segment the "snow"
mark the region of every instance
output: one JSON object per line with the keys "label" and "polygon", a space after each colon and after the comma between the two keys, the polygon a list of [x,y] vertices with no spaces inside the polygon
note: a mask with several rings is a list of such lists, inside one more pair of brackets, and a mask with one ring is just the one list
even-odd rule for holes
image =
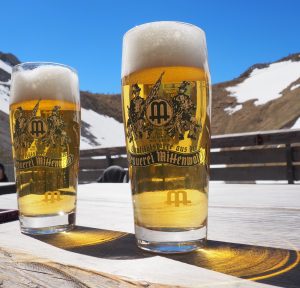
{"label": "snow", "polygon": [[266,103],[277,98],[281,97],[281,92],[293,82],[300,78],[300,61],[294,62],[290,60],[277,63],[270,64],[268,67],[260,69],[254,69],[248,78],[241,83],[235,86],[229,87],[226,89],[230,94],[231,96],[236,97],[239,103],[242,103],[251,99],[258,99],[255,103],[257,105],[261,105]]}
{"label": "snow", "polygon": [[[9,114],[9,89],[8,85],[9,86],[11,82],[11,80],[10,80],[6,82],[0,81],[0,111],[2,111],[7,114]],[[10,74],[12,73],[12,67],[6,63],[4,61],[0,60],[0,69],[1,69]]]}
{"label": "snow", "polygon": [[300,117],[299,117],[294,124],[290,129],[300,129]]}
{"label": "snow", "polygon": [[1,60],[0,61],[0,69],[4,70],[5,71],[10,74],[12,73],[12,67],[6,63]]}
{"label": "snow", "polygon": [[242,110],[242,105],[240,104],[236,105],[235,107],[231,107],[231,106],[225,108],[224,111],[228,113],[230,115],[231,115],[236,112],[240,110],[241,108]]}
{"label": "snow", "polygon": [[9,114],[9,88],[5,86],[1,85],[0,86],[0,111],[2,111],[7,114]]}
{"label": "snow", "polygon": [[[118,122],[114,118],[102,115],[97,113],[92,110],[88,110],[84,108],[81,108],[81,113],[82,121],[89,125],[88,131],[96,137],[96,141],[101,148],[108,147],[121,146],[125,146],[124,129],[123,124]],[[95,145],[86,138],[82,136],[81,139],[80,149],[86,149],[95,147]]]}
{"label": "snow", "polygon": [[[97,113],[92,110],[81,108],[82,121],[89,125],[88,131],[94,136],[97,143],[101,148],[108,147],[121,146],[125,146],[124,129],[123,124],[118,122],[114,118],[105,116]],[[9,115],[9,87],[0,84],[0,110]],[[95,148],[95,144],[91,143],[89,139],[82,136],[81,139],[81,149]]]}
{"label": "snow", "polygon": [[290,89],[291,91],[296,89],[300,87],[300,84],[295,84],[297,85],[293,85]]}

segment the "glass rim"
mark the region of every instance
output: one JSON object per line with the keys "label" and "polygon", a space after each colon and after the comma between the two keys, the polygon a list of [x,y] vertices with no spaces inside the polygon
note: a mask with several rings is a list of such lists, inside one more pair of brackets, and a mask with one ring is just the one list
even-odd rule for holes
{"label": "glass rim", "polygon": [[[78,71],[74,68],[65,64],[55,62],[39,61],[31,61],[27,62],[23,62],[16,65],[12,67],[12,73],[17,72],[20,68],[28,66],[33,66],[33,68],[36,68],[42,66],[57,66],[61,67],[66,68],[71,71],[78,75]],[[34,69],[29,69],[32,70]]]}
{"label": "glass rim", "polygon": [[174,23],[179,24],[185,26],[189,26],[198,30],[205,35],[205,33],[203,29],[198,26],[191,23],[180,21],[171,21],[165,20],[167,21],[156,21],[148,22],[138,25],[137,25],[126,31],[123,37],[123,40],[126,36],[126,35],[142,27],[146,26],[150,24],[159,23]]}

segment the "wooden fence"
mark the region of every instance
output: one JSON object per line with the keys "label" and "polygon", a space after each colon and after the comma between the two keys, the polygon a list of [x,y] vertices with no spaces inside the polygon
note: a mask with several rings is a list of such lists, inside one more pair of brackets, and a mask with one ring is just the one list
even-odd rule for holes
{"label": "wooden fence", "polygon": [[[300,181],[300,130],[278,130],[280,131],[246,133],[217,136],[212,137],[211,151],[210,156],[211,166],[210,170],[211,180],[215,180],[235,182],[262,180],[286,180],[289,184],[293,184],[296,180]],[[101,175],[104,169],[112,165],[118,165],[124,168],[128,166],[125,147],[115,147],[113,148],[101,148],[81,150],[79,182],[82,183],[95,182]]]}

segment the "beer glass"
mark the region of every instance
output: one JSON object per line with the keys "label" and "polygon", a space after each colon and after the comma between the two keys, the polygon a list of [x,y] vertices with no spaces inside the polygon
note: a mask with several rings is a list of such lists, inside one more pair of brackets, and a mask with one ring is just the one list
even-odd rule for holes
{"label": "beer glass", "polygon": [[210,76],[208,67],[205,34],[201,29],[191,24],[175,22],[154,22],[138,26],[128,31],[123,38],[122,73],[122,95],[123,115],[134,211],[135,231],[138,246],[142,249],[160,253],[180,253],[194,250],[203,246],[206,240],[207,230],[209,169],[210,131]]}
{"label": "beer glass", "polygon": [[23,233],[34,234],[44,234],[70,230],[75,225],[76,199],[79,159],[80,127],[80,102],[78,77],[75,70],[64,65],[51,63],[24,63],[13,67],[10,100],[10,126],[18,201],[20,226]]}

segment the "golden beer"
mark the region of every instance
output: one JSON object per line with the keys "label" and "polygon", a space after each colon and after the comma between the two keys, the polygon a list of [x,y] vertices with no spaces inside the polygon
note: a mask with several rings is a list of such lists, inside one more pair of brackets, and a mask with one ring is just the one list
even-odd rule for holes
{"label": "golden beer", "polygon": [[[22,233],[50,233],[72,229],[75,223],[76,198],[79,158],[80,120],[80,110],[79,99],[76,95],[76,84],[71,81],[70,85],[75,85],[75,98],[70,97],[70,90],[61,91],[62,86],[59,73],[70,73],[66,68],[49,66],[45,71],[39,66],[32,71],[33,77],[26,74],[22,79],[22,74],[13,78],[10,112],[10,128],[12,139],[19,212]],[[26,88],[25,84],[32,87],[37,86],[38,93],[31,91],[31,88]],[[50,85],[44,94],[49,94],[44,97],[43,89]],[[61,92],[57,95],[57,89],[52,89],[57,86]],[[57,78],[54,73],[58,73]],[[50,75],[50,79],[46,75]]]}
{"label": "golden beer", "polygon": [[[209,164],[210,130],[210,79],[207,67],[200,60],[200,65],[191,66],[177,65],[186,62],[181,58],[179,62],[176,58],[167,59],[163,65],[159,65],[160,61],[156,61],[157,55],[164,55],[170,50],[168,45],[163,38],[166,36],[169,28],[182,32],[182,23],[170,22],[156,22],[142,25],[129,31],[124,37],[122,90],[123,114],[133,200],[136,236],[139,248],[164,253],[178,253],[193,250],[201,246],[205,241],[207,231]],[[148,31],[160,44],[160,52],[151,46],[151,38],[147,38]],[[176,56],[190,57],[187,53],[183,54],[174,52]],[[145,52],[140,52],[139,46],[149,52],[149,58]],[[127,58],[137,61],[133,64],[125,62]],[[130,53],[129,48],[134,49],[136,56]],[[172,42],[177,46],[182,49],[181,43]],[[135,42],[136,47],[132,44],[125,44],[131,41]],[[187,26],[190,30],[199,28]],[[142,32],[143,36],[139,37]],[[150,45],[149,49],[146,44]]]}
{"label": "golden beer", "polygon": [[[142,91],[145,85],[154,87],[157,76],[164,72],[163,80],[165,86],[169,83],[180,83],[187,80],[195,84],[195,98],[191,100],[196,103],[198,111],[195,111],[196,120],[201,126],[201,131],[196,139],[185,137],[183,140],[175,139],[168,135],[163,135],[161,140],[157,139],[157,134],[149,139],[154,143],[161,141],[161,145],[167,147],[167,151],[172,151],[181,153],[186,151],[190,153],[197,151],[201,151],[201,165],[192,165],[178,166],[166,163],[157,163],[152,166],[148,163],[137,165],[130,164],[130,172],[134,182],[132,189],[135,212],[135,219],[136,225],[154,230],[178,228],[183,229],[196,229],[205,225],[207,217],[207,196],[208,180],[207,173],[208,169],[209,125],[209,118],[206,112],[208,104],[208,95],[207,91],[208,83],[208,79],[206,73],[201,69],[190,67],[159,67],[143,70],[123,78],[123,107],[129,107],[133,95],[129,93],[130,87],[137,83],[148,83],[146,84],[138,84]],[[130,154],[135,154],[135,146],[140,148],[137,154],[143,155],[147,149],[147,145],[148,139],[140,139],[133,136],[133,141],[129,142],[130,136],[127,131],[127,146]],[[124,109],[124,115],[125,123],[128,123],[128,110]],[[172,88],[171,93],[176,95],[176,88]],[[200,217],[195,217],[198,213],[202,213]],[[145,95],[139,94],[144,99],[146,99]],[[126,131],[130,129],[127,124]]]}

